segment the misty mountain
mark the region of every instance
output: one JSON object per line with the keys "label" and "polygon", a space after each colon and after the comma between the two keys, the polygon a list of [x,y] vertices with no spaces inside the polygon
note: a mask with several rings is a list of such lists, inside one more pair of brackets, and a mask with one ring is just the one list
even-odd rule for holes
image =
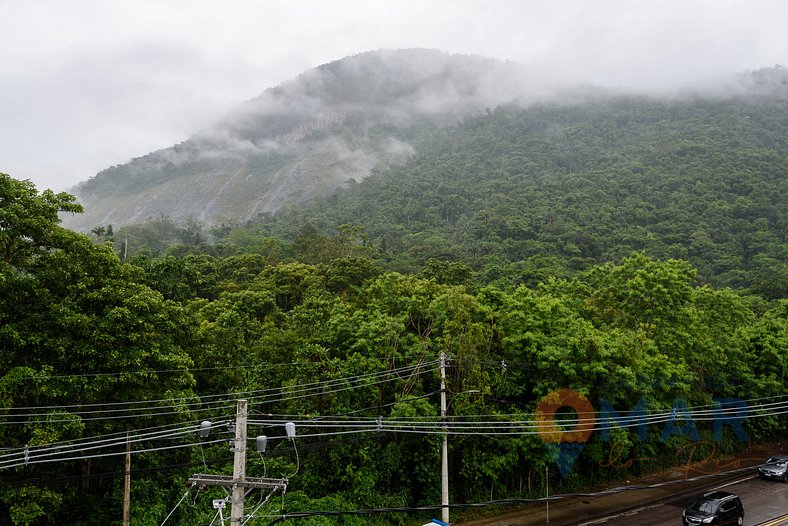
{"label": "misty mountain", "polygon": [[204,224],[243,221],[262,213],[302,204],[343,186],[349,180],[362,180],[374,168],[384,168],[406,162],[414,153],[407,130],[417,123],[421,126],[440,127],[514,99],[525,104],[552,96],[558,91],[546,78],[528,74],[520,65],[481,57],[452,55],[432,50],[407,50],[366,52],[317,67],[248,101],[219,122],[179,144],[101,171],[94,177],[71,190],[85,207],[84,215],[64,219],[66,226],[84,231],[102,224],[121,226],[165,215],[176,220],[194,219]]}
{"label": "misty mountain", "polygon": [[[125,226],[165,216],[179,222],[193,220],[205,225],[244,222],[285,208],[298,208],[376,173],[410,162],[417,154],[417,148],[440,130],[477,115],[489,115],[501,104],[512,103],[521,108],[550,104],[581,113],[592,107],[603,113],[621,94],[609,89],[563,83],[528,71],[520,65],[483,57],[452,55],[430,49],[365,52],[314,68],[246,102],[222,120],[181,143],[107,169],[71,190],[85,207],[85,214],[64,217],[65,226],[85,231],[100,225]],[[788,70],[778,66],[713,80],[701,88],[658,99],[675,102],[654,119],[683,119],[681,101],[706,101],[755,104],[788,100]],[[560,122],[550,124],[555,143],[568,140]],[[712,120],[707,125],[727,126]]]}
{"label": "misty mountain", "polygon": [[[535,284],[551,275],[570,276],[600,263],[619,260],[638,250],[655,257],[688,260],[697,269],[700,282],[753,291],[772,298],[788,296],[788,82],[788,70],[776,66],[733,77],[715,85],[715,91],[662,97],[616,94],[529,104],[505,104],[455,125],[424,130],[413,143],[415,154],[407,163],[376,171],[360,182],[298,208],[260,216],[246,225],[248,234],[226,229],[215,245],[240,250],[263,250],[259,239],[291,240],[293,248],[284,256],[311,263],[326,263],[346,253],[347,224],[362,228],[364,246],[384,267],[407,273],[417,273],[434,261],[462,262],[477,272],[479,281]],[[138,235],[133,244],[142,247],[147,242]]]}

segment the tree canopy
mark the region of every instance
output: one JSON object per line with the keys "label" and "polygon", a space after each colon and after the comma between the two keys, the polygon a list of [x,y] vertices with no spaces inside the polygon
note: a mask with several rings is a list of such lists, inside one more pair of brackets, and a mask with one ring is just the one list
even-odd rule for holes
{"label": "tree canopy", "polygon": [[[785,113],[774,103],[619,99],[605,106],[499,108],[444,131],[415,127],[407,132],[419,148],[409,164],[381,171],[312,206],[212,230],[159,218],[134,227],[96,227],[89,237],[60,227],[58,215],[81,210],[71,195],[37,191],[31,183],[0,174],[0,520],[17,525],[102,524],[119,520],[125,447],[132,451],[133,523],[158,525],[171,511],[173,524],[208,523],[212,518],[211,498],[224,498],[220,490],[192,488],[183,507],[183,482],[194,472],[228,473],[233,467],[226,440],[236,398],[248,398],[254,416],[251,433],[267,434],[271,446],[264,457],[250,456],[247,474],[289,477],[288,493],[277,505],[259,495],[266,513],[387,508],[410,509],[439,503],[440,431],[448,426],[452,502],[491,503],[498,498],[525,499],[543,492],[545,467],[561,477],[550,481],[551,493],[615,482],[683,463],[687,444],[714,444],[715,455],[727,454],[746,444],[785,436],[786,416],[772,407],[784,403],[787,365]],[[535,430],[538,414],[568,391],[589,404],[602,424],[588,435],[571,467],[556,463],[556,444]],[[722,408],[737,409],[741,423],[678,422],[669,415],[715,414]],[[448,356],[449,420],[438,419],[440,354]],[[404,524],[412,519],[406,512],[341,518],[343,524]],[[638,425],[640,414],[658,415],[666,425]],[[288,442],[282,425],[297,420],[298,439]],[[215,423],[210,440],[197,435],[204,419]],[[333,519],[313,515],[309,524],[334,524]],[[558,410],[559,428],[572,418]]]}

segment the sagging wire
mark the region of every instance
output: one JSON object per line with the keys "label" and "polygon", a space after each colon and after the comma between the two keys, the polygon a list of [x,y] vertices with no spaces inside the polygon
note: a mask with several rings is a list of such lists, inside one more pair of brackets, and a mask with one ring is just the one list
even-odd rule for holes
{"label": "sagging wire", "polygon": [[294,448],[296,457],[296,469],[294,473],[288,478],[291,478],[297,474],[300,468],[300,460],[298,451],[297,446],[295,441],[296,433],[296,427],[295,423],[291,422],[285,423],[285,428],[288,441],[289,439],[293,444]]}
{"label": "sagging wire", "polygon": [[294,477],[298,472],[300,468],[300,460],[298,450],[296,444],[295,446],[295,441],[293,441],[296,458],[296,469],[294,473],[288,477],[287,476],[288,479]]}
{"label": "sagging wire", "polygon": [[163,526],[180,505],[187,497],[196,484],[196,482],[193,482],[176,505],[169,513],[162,522],[160,526]]}
{"label": "sagging wire", "polygon": [[[247,519],[243,521],[241,526],[245,526],[248,522],[256,518],[255,515],[258,510],[267,503],[274,494],[279,488],[279,486],[273,488],[265,498],[265,499],[258,503],[258,504],[252,511],[249,515]],[[281,497],[284,498],[284,490]],[[284,503],[281,505],[284,506]],[[262,497],[262,491],[261,494]],[[284,509],[284,507],[281,508]]]}

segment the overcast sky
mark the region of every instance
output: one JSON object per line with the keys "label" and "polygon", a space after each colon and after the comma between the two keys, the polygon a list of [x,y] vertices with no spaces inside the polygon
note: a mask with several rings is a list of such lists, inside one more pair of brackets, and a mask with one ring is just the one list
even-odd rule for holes
{"label": "overcast sky", "polygon": [[31,179],[39,189],[64,190],[105,168],[180,142],[242,102],[317,65],[368,50],[420,47],[507,59],[556,74],[613,87],[664,87],[710,77],[788,63],[788,0],[437,0],[431,1],[307,0],[0,0],[0,17],[3,27],[0,48],[0,170],[18,179]]}

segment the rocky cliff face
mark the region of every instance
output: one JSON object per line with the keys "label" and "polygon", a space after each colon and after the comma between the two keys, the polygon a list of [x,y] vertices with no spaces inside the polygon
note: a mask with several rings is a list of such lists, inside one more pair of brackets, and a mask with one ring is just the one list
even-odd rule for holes
{"label": "rocky cliff face", "polygon": [[[409,132],[416,123],[423,130],[456,122],[463,118],[514,100],[525,105],[538,101],[571,102],[602,100],[610,93],[594,87],[574,88],[526,71],[516,64],[481,57],[452,55],[432,50],[412,49],[362,53],[314,68],[241,105],[223,120],[176,145],[107,169],[71,190],[85,207],[85,214],[63,217],[65,226],[86,231],[109,223],[117,227],[165,216],[178,221],[193,219],[207,225],[248,220],[259,214],[297,205],[335,190],[350,180],[360,181],[374,168],[407,161],[414,154]],[[781,65],[735,76],[681,95],[786,99],[788,71]]]}
{"label": "rocky cliff face", "polygon": [[63,219],[66,226],[86,231],[98,225],[121,226],[164,215],[176,220],[195,219],[205,224],[244,221],[258,214],[298,204],[342,186],[349,179],[361,180],[374,168],[406,161],[414,152],[403,131],[417,122],[438,127],[514,99],[534,100],[550,92],[543,80],[527,76],[518,65],[479,57],[451,55],[431,50],[401,50],[363,53],[315,68],[250,100],[215,125],[176,145],[107,169],[72,190],[86,209],[84,214]]}

